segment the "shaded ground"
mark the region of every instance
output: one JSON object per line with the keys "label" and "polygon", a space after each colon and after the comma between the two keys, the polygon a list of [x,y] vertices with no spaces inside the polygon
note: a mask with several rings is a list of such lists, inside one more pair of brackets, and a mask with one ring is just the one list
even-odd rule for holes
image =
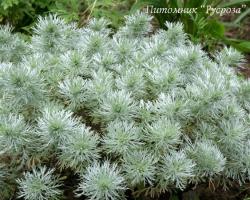
{"label": "shaded ground", "polygon": [[245,63],[242,64],[242,66],[238,67],[238,72],[245,76],[246,78],[250,78],[250,54],[248,54],[245,56],[246,60]]}

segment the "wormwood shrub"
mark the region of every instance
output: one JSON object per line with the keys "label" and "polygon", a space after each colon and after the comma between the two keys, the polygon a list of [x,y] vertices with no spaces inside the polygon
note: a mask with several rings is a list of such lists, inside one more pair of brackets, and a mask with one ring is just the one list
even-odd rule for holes
{"label": "wormwood shrub", "polygon": [[10,27],[1,27],[0,32],[0,92],[0,163],[0,196],[5,199],[19,197],[28,200],[58,200],[62,198],[69,174],[78,177],[68,189],[74,191],[75,196],[95,200],[127,198],[129,189],[133,195],[157,196],[165,192],[184,189],[205,182],[221,185],[226,188],[234,181],[243,184],[249,180],[250,172],[250,137],[249,133],[250,117],[250,82],[235,75],[232,67],[242,62],[243,56],[231,48],[226,48],[211,58],[198,46],[191,43],[184,34],[182,24],[165,22],[168,30],[159,30],[152,34],[151,17],[139,12],[134,15],[126,17],[126,24],[115,33],[108,29],[109,21],[92,19],[85,28],[78,29],[75,24],[66,24],[62,19],[51,15],[45,18],[40,18],[34,29],[34,34],[29,43],[24,42],[18,35],[12,34]]}

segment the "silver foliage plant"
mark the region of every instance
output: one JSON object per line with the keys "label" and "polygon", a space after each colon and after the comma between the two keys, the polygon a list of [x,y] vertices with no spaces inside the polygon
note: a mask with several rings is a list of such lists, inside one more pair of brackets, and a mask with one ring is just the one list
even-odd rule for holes
{"label": "silver foliage plant", "polygon": [[57,177],[53,175],[54,169],[49,169],[49,170],[45,167],[38,167],[37,169],[33,168],[32,172],[28,172],[24,174],[24,176],[22,180],[18,179],[17,182],[18,182],[20,186],[19,197],[23,197],[24,199],[31,200],[42,200],[44,199],[59,200],[62,195],[62,191],[59,189],[60,185],[59,181]]}
{"label": "silver foliage plant", "polygon": [[[9,188],[18,187],[18,192],[15,196],[28,200],[51,200],[62,199],[64,183],[59,180],[60,173],[71,173],[79,178],[72,187],[76,196],[84,196],[92,200],[125,199],[127,189],[133,193],[159,195],[163,192],[176,189],[183,190],[189,186],[205,182],[218,182],[226,187],[232,180],[243,184],[250,178],[250,137],[249,133],[250,121],[250,81],[237,77],[232,67],[244,61],[242,55],[231,48],[226,48],[210,58],[199,46],[191,43],[184,32],[182,24],[166,22],[167,30],[158,30],[153,32],[151,21],[152,17],[138,11],[135,15],[126,17],[124,26],[115,33],[108,28],[110,22],[104,19],[92,19],[85,28],[79,28],[74,24],[68,24],[54,14],[44,18],[40,17],[34,28],[34,34],[29,42],[25,42],[18,34],[12,34],[9,26],[0,28],[0,154],[0,163],[15,174],[14,181],[0,182],[0,188],[7,188],[5,183],[10,183]],[[9,179],[13,177],[0,170],[0,176]],[[9,198],[13,195],[10,188]],[[44,164],[48,167],[38,167]]]}

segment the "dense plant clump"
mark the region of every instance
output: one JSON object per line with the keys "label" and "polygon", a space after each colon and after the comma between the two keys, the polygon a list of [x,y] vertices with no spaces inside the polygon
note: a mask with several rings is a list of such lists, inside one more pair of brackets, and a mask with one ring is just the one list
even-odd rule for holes
{"label": "dense plant clump", "polygon": [[52,169],[48,171],[47,171],[46,167],[40,167],[40,168],[32,170],[32,174],[31,172],[27,172],[22,180],[17,180],[20,186],[20,192],[19,197],[24,197],[25,199],[36,200],[50,199],[53,200],[59,200],[62,193],[58,188],[60,186],[56,177],[55,178],[52,174],[54,170]]}
{"label": "dense plant clump", "polygon": [[198,46],[193,44],[188,40],[181,23],[166,23],[168,30],[158,30],[153,33],[150,16],[139,12],[134,15],[126,17],[126,24],[115,33],[108,28],[109,22],[104,19],[90,21],[86,27],[78,29],[75,24],[68,24],[56,16],[40,18],[34,28],[34,34],[29,42],[25,42],[11,31],[10,27],[0,27],[0,61],[0,154],[1,158],[0,179],[0,194],[6,199],[16,196],[28,200],[56,200],[62,198],[66,180],[70,176],[78,177],[70,187],[76,197],[83,196],[91,200],[126,199],[128,189],[135,195],[149,195],[156,196],[172,190],[183,190],[187,187],[205,182],[215,182],[227,188],[233,180],[243,184],[250,178],[250,137],[249,133],[250,121],[250,95],[250,82],[236,76],[232,67],[243,61],[241,54],[228,47],[211,58]]}

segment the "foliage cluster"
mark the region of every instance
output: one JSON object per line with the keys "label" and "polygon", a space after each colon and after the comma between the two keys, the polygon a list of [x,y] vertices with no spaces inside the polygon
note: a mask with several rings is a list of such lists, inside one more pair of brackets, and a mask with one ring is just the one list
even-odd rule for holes
{"label": "foliage cluster", "polygon": [[17,196],[27,200],[57,200],[62,198],[65,177],[74,174],[80,178],[71,187],[76,196],[84,196],[91,200],[125,199],[128,190],[135,196],[157,196],[165,192],[184,189],[204,182],[217,184],[227,188],[233,180],[242,185],[250,179],[250,137],[249,133],[250,117],[250,82],[235,75],[232,67],[244,61],[242,55],[231,47],[216,53],[212,59],[197,45],[188,40],[181,23],[166,22],[167,30],[159,30],[152,35],[151,16],[138,12],[134,15],[126,16],[124,25],[115,33],[108,28],[110,23],[105,19],[92,19],[85,28],[79,28],[73,23],[69,24],[59,17],[51,15],[44,18],[40,17],[33,30],[34,34],[29,42],[24,41],[7,26],[0,27],[0,84],[0,178],[1,196],[5,199],[13,198],[13,191],[17,190]]}

